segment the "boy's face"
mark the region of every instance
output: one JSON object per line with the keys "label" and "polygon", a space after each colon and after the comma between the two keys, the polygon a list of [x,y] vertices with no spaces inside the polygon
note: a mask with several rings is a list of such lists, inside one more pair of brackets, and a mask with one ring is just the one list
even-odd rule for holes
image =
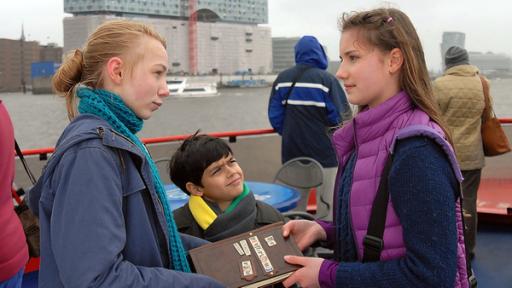
{"label": "boy's face", "polygon": [[243,190],[244,175],[243,172],[235,158],[231,154],[213,163],[207,167],[203,173],[201,183],[202,181],[202,187],[195,186],[192,190],[196,191],[189,191],[194,195],[203,196],[217,203],[222,207],[226,204],[229,205],[231,201],[241,194]]}

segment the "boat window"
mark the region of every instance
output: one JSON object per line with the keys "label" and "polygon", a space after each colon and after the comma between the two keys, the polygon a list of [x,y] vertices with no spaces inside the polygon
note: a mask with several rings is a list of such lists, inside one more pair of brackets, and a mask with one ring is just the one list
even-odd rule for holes
{"label": "boat window", "polygon": [[207,90],[204,88],[186,88],[182,91],[185,92],[203,92]]}

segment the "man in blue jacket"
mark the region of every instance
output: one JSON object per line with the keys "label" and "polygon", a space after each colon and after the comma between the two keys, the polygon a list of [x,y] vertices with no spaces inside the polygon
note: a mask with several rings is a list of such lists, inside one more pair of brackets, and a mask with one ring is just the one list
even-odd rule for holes
{"label": "man in blue jacket", "polygon": [[[337,167],[337,159],[329,135],[329,128],[338,126],[343,121],[351,118],[352,113],[345,94],[336,78],[326,71],[328,62],[324,49],[314,36],[303,36],[295,46],[295,66],[280,73],[274,83],[272,88],[268,110],[269,119],[272,126],[282,137],[282,163],[297,157],[310,157],[318,161],[324,168],[324,181],[317,191],[317,218],[332,220],[332,196]],[[298,206],[298,210],[305,210],[308,194],[303,196]]]}

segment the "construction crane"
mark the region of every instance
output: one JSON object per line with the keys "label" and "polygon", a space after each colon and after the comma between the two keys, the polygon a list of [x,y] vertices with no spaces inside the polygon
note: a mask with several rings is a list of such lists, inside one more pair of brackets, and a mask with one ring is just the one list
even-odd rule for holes
{"label": "construction crane", "polygon": [[189,55],[189,73],[192,75],[196,75],[198,71],[197,46],[197,0],[188,0],[188,14],[189,18],[188,23],[188,33]]}

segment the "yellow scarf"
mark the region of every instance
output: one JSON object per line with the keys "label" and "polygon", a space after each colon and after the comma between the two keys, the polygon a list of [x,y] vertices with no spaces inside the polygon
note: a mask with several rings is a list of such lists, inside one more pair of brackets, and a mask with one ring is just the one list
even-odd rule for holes
{"label": "yellow scarf", "polygon": [[[189,208],[195,220],[202,229],[205,230],[214,222],[217,217],[217,215],[211,208],[204,200],[201,196],[191,195],[189,199]],[[243,192],[233,200],[227,209],[222,213],[228,213],[235,209],[238,204],[245,196],[249,194],[249,189],[248,187],[244,182],[243,187]]]}

